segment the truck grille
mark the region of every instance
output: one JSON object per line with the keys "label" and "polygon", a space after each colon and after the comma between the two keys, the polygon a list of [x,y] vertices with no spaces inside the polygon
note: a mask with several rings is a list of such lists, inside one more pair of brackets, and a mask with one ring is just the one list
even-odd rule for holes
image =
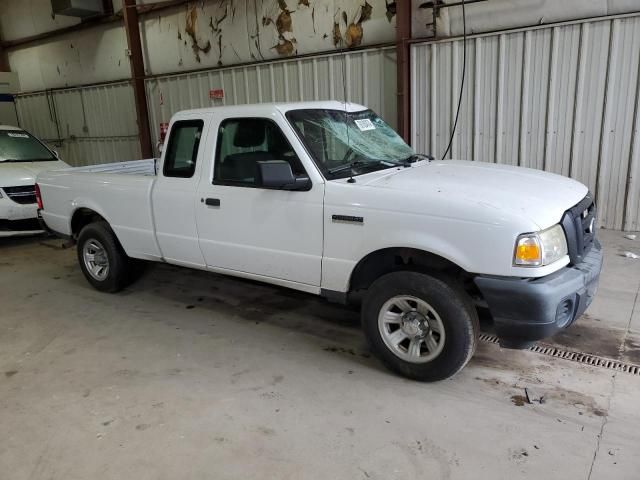
{"label": "truck grille", "polygon": [[586,197],[576,205],[570,209],[566,211],[562,218],[561,223],[567,239],[568,252],[571,260],[571,264],[577,264],[583,261],[585,256],[588,254],[595,240],[596,220],[596,207],[590,192]]}
{"label": "truck grille", "polygon": [[37,203],[35,192],[35,185],[31,185],[27,186],[23,186],[3,187],[4,191],[10,199],[20,204],[33,204]]}

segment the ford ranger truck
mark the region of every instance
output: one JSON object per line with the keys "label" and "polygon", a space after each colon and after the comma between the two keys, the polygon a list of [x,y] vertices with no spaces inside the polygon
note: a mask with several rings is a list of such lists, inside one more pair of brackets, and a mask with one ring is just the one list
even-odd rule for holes
{"label": "ford ranger truck", "polygon": [[38,176],[42,218],[49,229],[77,242],[78,262],[88,282],[101,291],[116,292],[131,282],[132,263],[137,260],[161,262],[257,280],[344,302],[360,300],[362,325],[372,351],[390,369],[414,380],[433,381],[450,377],[464,367],[475,351],[479,333],[478,310],[488,312],[502,347],[523,348],[569,327],[585,310],[596,294],[603,253],[596,237],[596,208],[587,187],[574,180],[537,170],[472,161],[439,161],[415,152],[380,117],[362,105],[326,102],[247,105],[183,111],[173,116],[161,158],[46,172]]}
{"label": "ford ranger truck", "polygon": [[35,190],[35,179],[37,174],[44,170],[68,167],[65,163],[59,160],[56,153],[48,148],[31,134],[17,127],[0,125],[0,238],[27,234],[42,233],[37,217],[37,208]]}

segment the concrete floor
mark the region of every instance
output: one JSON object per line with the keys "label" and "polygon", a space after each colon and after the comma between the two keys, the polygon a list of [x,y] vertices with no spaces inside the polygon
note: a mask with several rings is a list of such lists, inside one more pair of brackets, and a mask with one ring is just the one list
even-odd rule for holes
{"label": "concrete floor", "polygon": [[[101,294],[89,287],[76,264],[74,250],[62,250],[60,240],[16,239],[0,242],[0,479],[225,479],[238,478],[371,479],[452,478],[637,479],[640,468],[640,377],[524,351],[506,351],[484,342],[467,368],[455,378],[435,384],[420,384],[389,374],[366,350],[355,312],[300,293],[214,275],[160,265],[150,267],[138,283],[118,295]],[[640,261],[621,257],[620,252],[631,248],[640,254],[640,241],[625,240],[620,232],[601,231],[606,250],[606,263],[597,299],[587,315],[554,342],[574,349],[640,364]],[[523,401],[526,386],[532,398],[544,397],[544,403]]]}

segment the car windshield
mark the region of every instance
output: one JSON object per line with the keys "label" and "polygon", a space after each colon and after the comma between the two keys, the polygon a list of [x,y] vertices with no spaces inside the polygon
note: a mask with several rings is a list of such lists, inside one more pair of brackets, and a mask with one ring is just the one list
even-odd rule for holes
{"label": "car windshield", "polygon": [[53,153],[48,149],[38,140],[27,132],[20,130],[0,130],[0,162],[24,162],[47,161],[53,161],[57,160]]}
{"label": "car windshield", "polygon": [[411,160],[416,154],[402,139],[399,135],[371,110],[356,112],[347,112],[340,110],[302,109],[288,111],[287,117],[310,153],[325,176],[330,179],[341,178],[402,165]]}

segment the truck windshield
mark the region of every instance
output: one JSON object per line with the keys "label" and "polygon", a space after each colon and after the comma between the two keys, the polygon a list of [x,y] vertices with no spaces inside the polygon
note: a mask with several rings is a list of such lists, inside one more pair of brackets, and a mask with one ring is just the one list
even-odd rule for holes
{"label": "truck windshield", "polygon": [[40,141],[25,131],[17,130],[0,130],[0,163],[5,162],[25,162],[48,161],[56,161],[57,159],[50,150],[45,147]]}
{"label": "truck windshield", "polygon": [[415,152],[402,139],[399,135],[371,110],[356,112],[347,112],[339,110],[303,109],[287,111],[286,116],[325,176],[330,179],[342,178],[407,164],[415,157]]}

